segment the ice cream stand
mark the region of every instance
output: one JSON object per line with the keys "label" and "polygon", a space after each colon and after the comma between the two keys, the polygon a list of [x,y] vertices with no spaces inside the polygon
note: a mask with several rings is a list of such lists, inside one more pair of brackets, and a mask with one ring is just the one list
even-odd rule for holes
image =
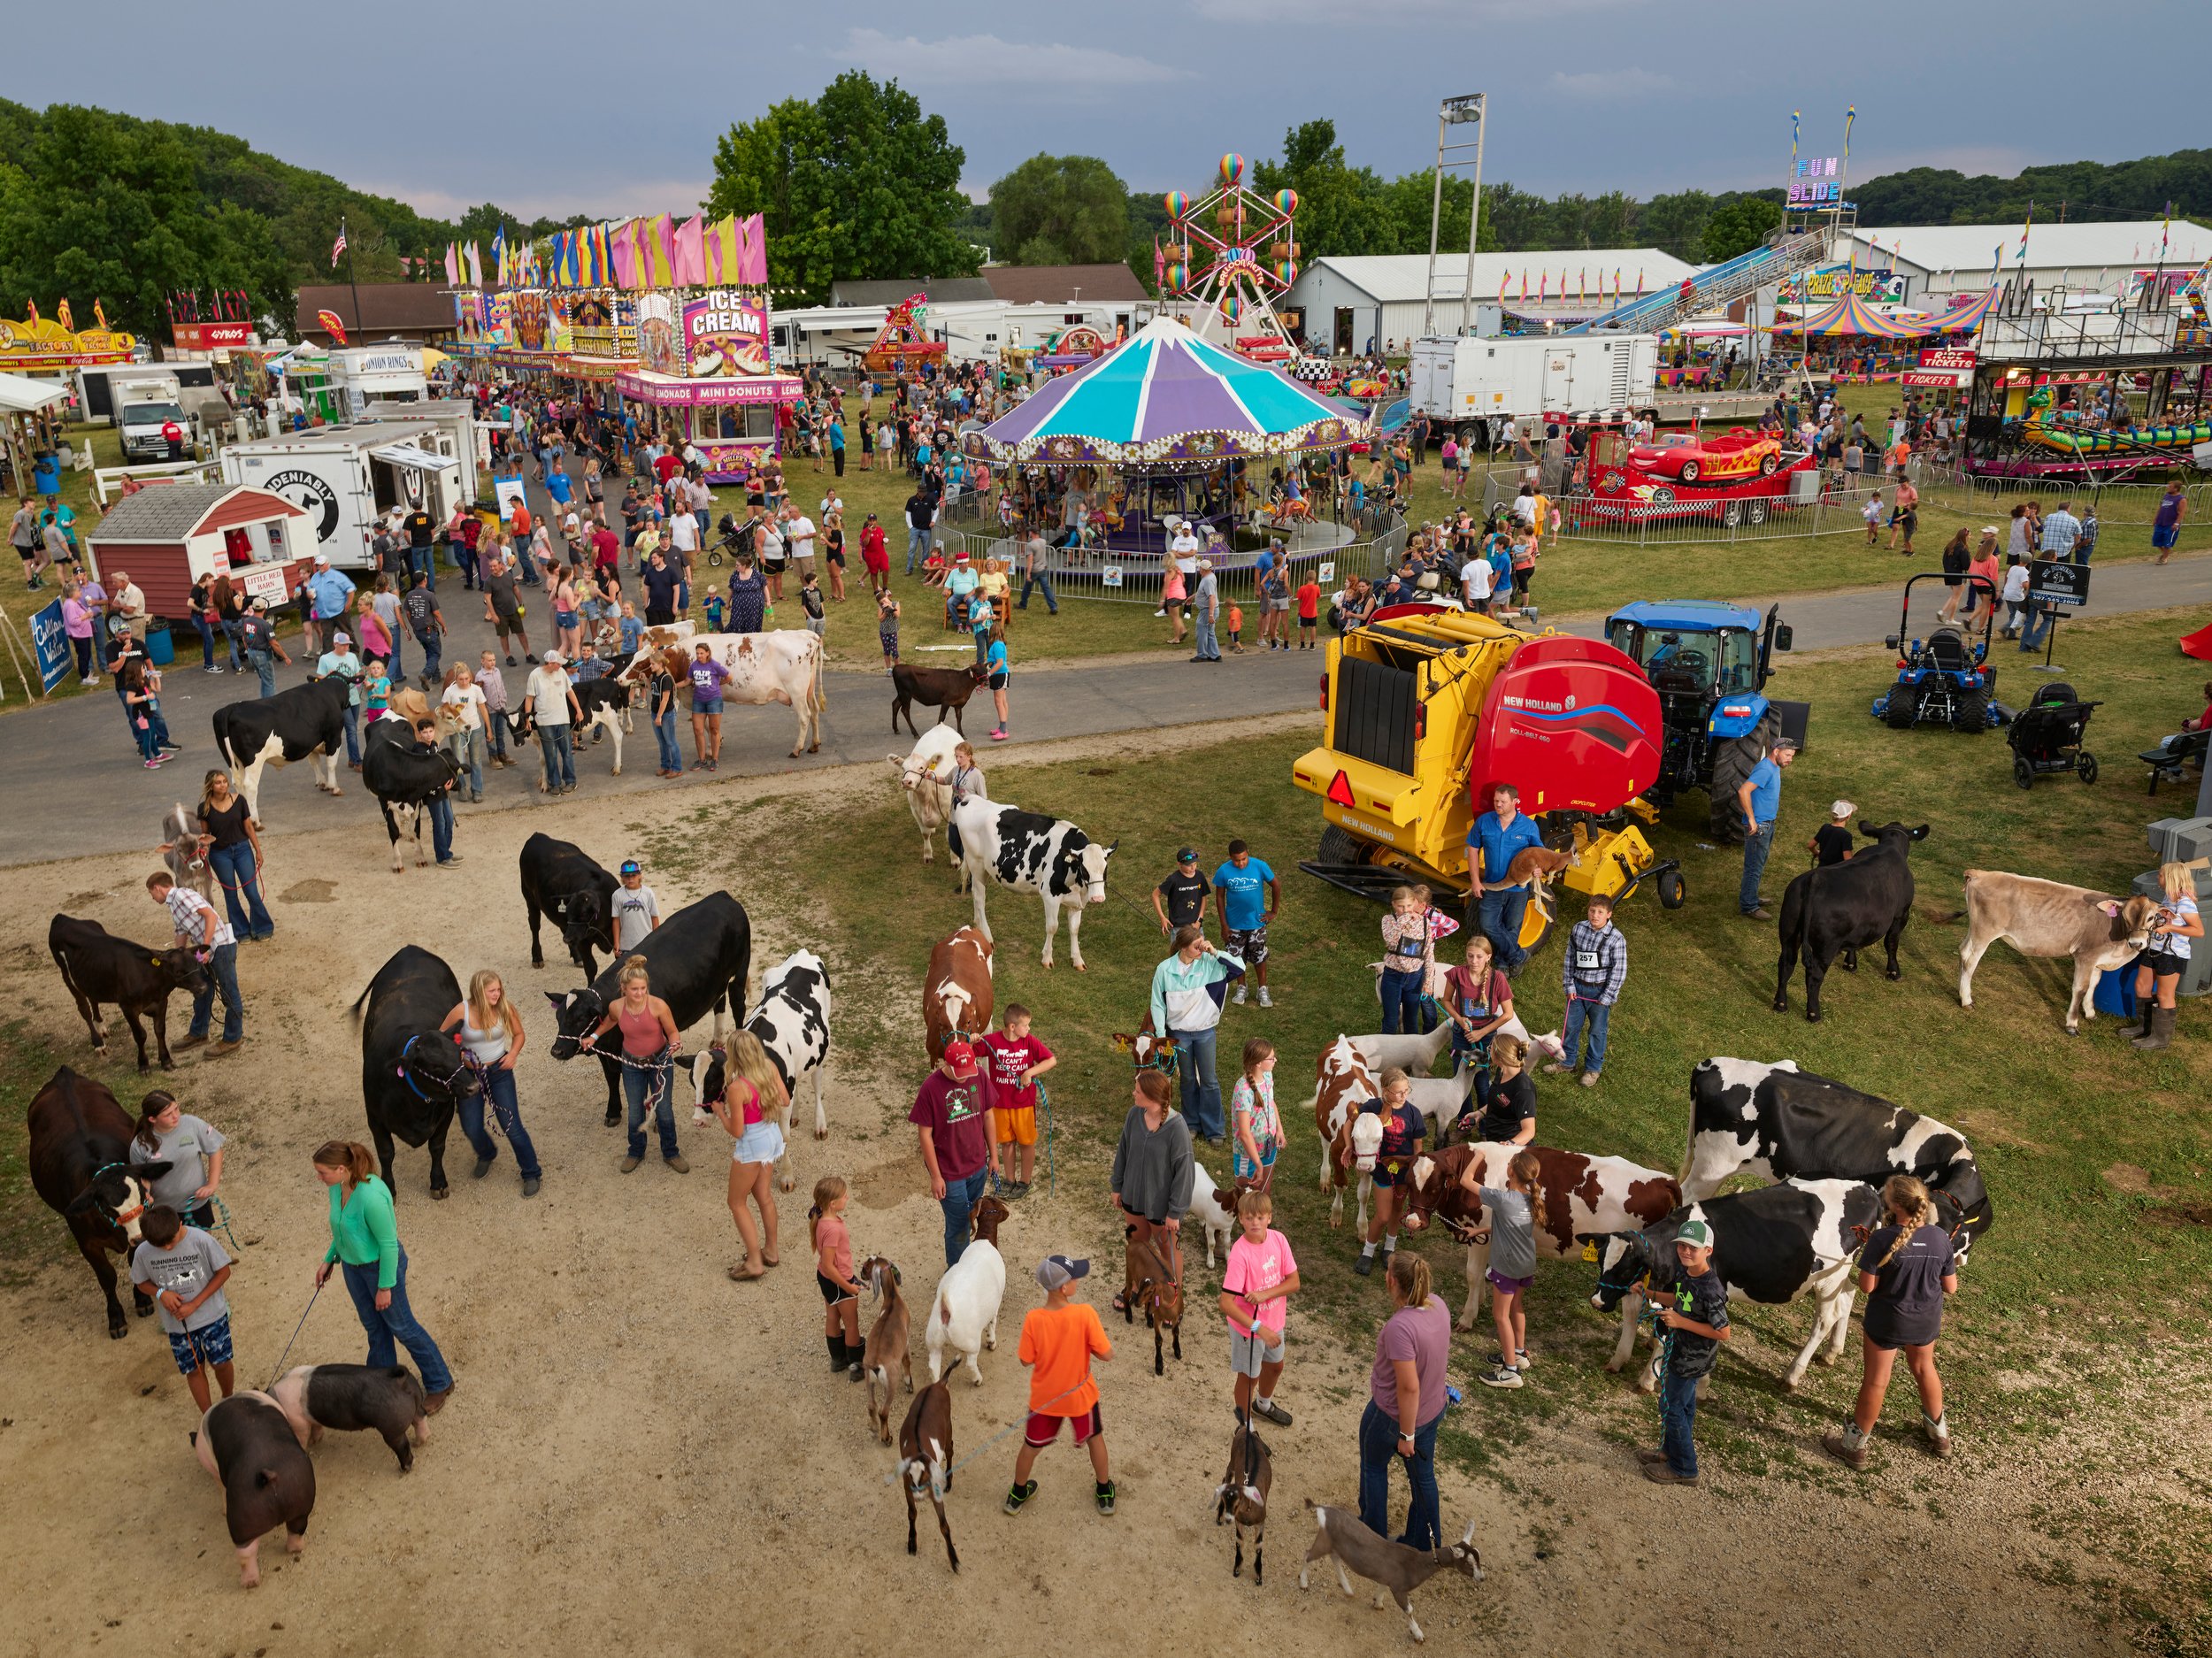
{"label": "ice cream stand", "polygon": [[711,289],[693,294],[650,293],[638,296],[638,368],[616,375],[618,395],[649,410],[650,424],[676,433],[699,449],[709,481],[740,481],[754,463],[777,449],[780,411],[800,399],[803,385],[798,378],[772,371],[768,347],[769,312],[765,302],[741,289]]}

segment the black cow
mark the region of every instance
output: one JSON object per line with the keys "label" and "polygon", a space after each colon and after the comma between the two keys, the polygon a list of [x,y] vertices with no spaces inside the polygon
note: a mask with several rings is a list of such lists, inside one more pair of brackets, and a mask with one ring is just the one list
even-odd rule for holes
{"label": "black cow", "polygon": [[342,794],[338,782],[339,756],[344,751],[343,710],[348,704],[349,681],[336,674],[278,692],[268,699],[245,699],[217,709],[212,718],[216,744],[250,814],[265,831],[268,825],[258,806],[258,788],[265,764],[286,764],[313,757],[318,788],[334,796]]}
{"label": "black cow", "polygon": [[611,909],[618,881],[576,845],[534,832],[523,845],[519,858],[520,884],[528,917],[533,968],[545,965],[540,938],[541,915],[555,918],[572,960],[590,979],[598,973],[594,947],[611,952],[616,947]]}
{"label": "black cow", "polygon": [[[749,921],[742,906],[726,891],[718,891],[673,913],[632,952],[646,959],[652,993],[668,1003],[679,1032],[712,1012],[718,1040],[725,1010],[742,1019],[750,965]],[[579,1055],[580,1043],[619,998],[618,975],[624,958],[618,958],[585,988],[565,993],[546,993],[556,1016],[558,1032],[549,1048],[553,1059],[563,1062]],[[611,1032],[599,1057],[607,1084],[606,1123],[611,1126],[621,1119],[622,1103],[618,1046]]]}
{"label": "black cow", "polygon": [[1779,920],[1781,950],[1773,1008],[1779,1012],[1788,1009],[1788,988],[1801,950],[1804,959],[1808,1022],[1820,1021],[1820,985],[1838,955],[1845,954],[1847,971],[1855,971],[1855,951],[1881,940],[1888,956],[1884,976],[1893,981],[1901,977],[1897,951],[1914,902],[1915,885],[1907,857],[1911,845],[1929,834],[1927,824],[1910,828],[1893,822],[1860,833],[1878,844],[1844,863],[1807,871],[1793,879],[1784,894]]}
{"label": "black cow", "polygon": [[390,957],[352,1005],[362,1043],[362,1080],[366,1117],[383,1178],[396,1197],[397,1185],[394,1171],[394,1137],[411,1147],[430,1146],[430,1195],[440,1201],[449,1195],[442,1155],[458,1097],[472,1085],[468,1065],[456,1037],[442,1032],[439,1025],[463,998],[457,978],[443,959],[417,946],[404,946]]}
{"label": "black cow", "polygon": [[1855,1178],[1878,1186],[1895,1172],[1911,1173],[1958,1206],[1962,1230],[1955,1247],[1961,1261],[1993,1221],[1993,1206],[1972,1151],[1958,1131],[1925,1116],[1784,1063],[1778,1065],[1718,1056],[1700,1062],[1690,1078],[1693,1110],[1683,1195],[1693,1201],[1712,1196],[1730,1176],[1747,1167],[1766,1178]]}
{"label": "black cow", "polygon": [[206,985],[206,968],[191,948],[148,947],[110,934],[96,922],[57,914],[50,924],[48,948],[87,1025],[95,1052],[105,1057],[105,1031],[99,1006],[109,1002],[118,1005],[136,1043],[138,1072],[150,1072],[143,1019],[152,1023],[161,1069],[174,1069],[166,1035],[166,1007],[171,992],[180,990],[196,995]]}
{"label": "black cow", "polygon": [[363,783],[378,798],[391,845],[394,873],[404,872],[399,842],[403,833],[413,837],[419,868],[428,862],[422,850],[421,833],[433,802],[448,793],[462,767],[450,751],[442,747],[423,749],[404,718],[388,718],[372,723],[363,742]]}
{"label": "black cow", "polygon": [[939,725],[949,715],[962,736],[965,736],[962,716],[966,702],[987,679],[987,672],[980,664],[959,668],[918,668],[903,662],[895,662],[891,672],[894,686],[891,727],[895,735],[900,718],[904,716],[910,735],[919,738],[911,718],[910,705],[914,703],[940,708]]}
{"label": "black cow", "polygon": [[[104,1295],[110,1338],[119,1339],[127,1332],[109,1253],[127,1256],[141,1239],[140,1217],[150,1201],[150,1184],[171,1170],[167,1161],[129,1165],[127,1152],[135,1125],[106,1086],[65,1066],[58,1069],[32,1101],[27,1116],[27,1161],[34,1187],[45,1203],[65,1218]],[[142,1317],[152,1312],[154,1304],[133,1285],[134,1310]]]}

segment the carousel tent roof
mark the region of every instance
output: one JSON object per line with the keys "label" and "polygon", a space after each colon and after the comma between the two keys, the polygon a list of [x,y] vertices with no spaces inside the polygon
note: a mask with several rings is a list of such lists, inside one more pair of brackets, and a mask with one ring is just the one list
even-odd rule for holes
{"label": "carousel tent roof", "polygon": [[1968,304],[1940,314],[1892,312],[1870,305],[1852,293],[1799,319],[1773,326],[1774,334],[1822,336],[1863,336],[1894,339],[1918,338],[1933,334],[1965,333],[1977,327],[1996,298],[1995,289]]}
{"label": "carousel tent roof", "polygon": [[1001,419],[967,437],[968,451],[996,461],[1062,463],[1192,461],[1324,447],[1348,442],[1361,425],[1340,407],[1273,369],[1256,365],[1202,340],[1180,322],[1162,317],[1092,365],[1047,384]]}

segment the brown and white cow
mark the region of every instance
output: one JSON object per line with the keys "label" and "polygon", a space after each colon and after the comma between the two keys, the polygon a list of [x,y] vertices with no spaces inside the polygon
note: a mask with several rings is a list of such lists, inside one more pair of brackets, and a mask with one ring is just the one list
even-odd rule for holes
{"label": "brown and white cow", "polygon": [[947,1043],[957,1033],[972,1039],[987,1031],[994,1013],[993,942],[973,926],[964,926],[933,946],[926,970],[922,996],[927,1058],[933,1066],[941,1058]]}
{"label": "brown and white cow", "polygon": [[[1636,1230],[1661,1222],[1683,1201],[1674,1177],[1620,1159],[1530,1146],[1540,1162],[1543,1203],[1533,1222],[1538,1255],[1563,1259],[1579,1255],[1583,1237]],[[1484,1208],[1462,1181],[1471,1164],[1476,1186],[1502,1186],[1511,1156],[1525,1148],[1498,1142],[1477,1142],[1417,1157],[1411,1167],[1402,1225],[1417,1232],[1433,1216],[1468,1244],[1464,1272],[1470,1293],[1456,1326],[1471,1331],[1482,1304],[1490,1248]],[[1632,1331],[1634,1319],[1624,1312],[1625,1328]]]}
{"label": "brown and white cow", "polygon": [[2141,894],[2124,899],[2074,886],[2009,873],[1968,869],[1964,886],[1968,934],[1961,948],[1960,1001],[1962,1008],[1972,1008],[1971,980],[1989,945],[2001,939],[2027,956],[2073,958],[2073,982],[2063,1024],[2069,1034],[2078,1034],[2081,1020],[2094,1017],[2093,997],[2101,974],[2120,968],[2145,946],[2158,904]]}
{"label": "brown and white cow", "polygon": [[[780,630],[756,633],[703,633],[662,650],[657,660],[679,681],[687,681],[696,649],[704,645],[729,675],[721,687],[725,702],[745,705],[784,704],[797,712],[799,726],[791,757],[819,750],[821,714],[826,703],[823,679],[824,649],[822,638],[804,630]],[[628,685],[649,681],[654,657],[643,649],[618,676]]]}
{"label": "brown and white cow", "polygon": [[908,756],[887,756],[890,766],[900,775],[902,790],[922,839],[923,862],[933,864],[936,834],[950,824],[953,804],[953,750],[964,740],[954,727],[940,725],[924,733]]}
{"label": "brown and white cow", "polygon": [[1340,1227],[1343,1190],[1353,1175],[1358,1178],[1356,1226],[1362,1238],[1366,1234],[1368,1197],[1383,1130],[1381,1117],[1360,1109],[1382,1096],[1377,1073],[1363,1060],[1349,1038],[1340,1035],[1317,1061],[1317,1089],[1311,1101],[1322,1151],[1318,1189],[1325,1193],[1335,1186],[1329,1224]]}

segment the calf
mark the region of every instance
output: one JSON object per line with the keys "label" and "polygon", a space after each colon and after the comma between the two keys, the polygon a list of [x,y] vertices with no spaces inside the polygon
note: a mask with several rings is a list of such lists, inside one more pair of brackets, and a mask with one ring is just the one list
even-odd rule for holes
{"label": "calf", "polygon": [[[830,991],[821,958],[804,949],[795,953],[766,975],[762,1002],[745,1019],[743,1027],[759,1040],[785,1090],[786,1101],[781,1125],[786,1146],[779,1165],[780,1188],[789,1193],[795,1186],[789,1146],[796,1091],[810,1074],[816,1108],[815,1139],[827,1138],[824,1078],[829,1045]],[[718,1042],[690,1062],[695,1094],[695,1123],[708,1120],[707,1101],[721,1099],[726,1086],[726,1052]]]}
{"label": "calf", "polygon": [[941,1379],[947,1347],[964,1360],[973,1386],[983,1386],[978,1359],[983,1347],[995,1348],[996,1326],[1004,1293],[1005,1266],[996,1245],[997,1229],[1011,1213],[1000,1198],[986,1194],[971,1212],[971,1240],[957,1262],[947,1269],[938,1286],[925,1332],[933,1385]]}
{"label": "calf", "polygon": [[973,891],[973,925],[988,940],[992,935],[986,913],[986,881],[1040,894],[1044,910],[1045,935],[1041,963],[1047,970],[1053,966],[1053,947],[1062,908],[1067,910],[1070,956],[1078,972],[1086,970],[1079,947],[1079,928],[1085,907],[1104,901],[1108,864],[1118,843],[1100,848],[1077,825],[976,796],[964,801],[954,811],[962,847],[962,878]]}
{"label": "calf", "polygon": [[578,847],[540,832],[530,834],[519,855],[519,877],[530,933],[532,967],[543,968],[544,958],[540,941],[541,914],[554,917],[572,962],[582,969],[588,979],[598,974],[595,948],[613,952],[616,948],[612,910],[618,879]]}
{"label": "calf", "polygon": [[1839,954],[1847,955],[1846,971],[1855,971],[1855,951],[1881,940],[1886,953],[1886,977],[1893,981],[1901,978],[1897,949],[1912,910],[1916,887],[1907,857],[1911,845],[1927,837],[1929,825],[1909,827],[1893,821],[1876,829],[1861,828],[1862,834],[1878,843],[1844,863],[1807,871],[1793,878],[1785,892],[1778,925],[1781,949],[1773,1008],[1779,1012],[1788,1009],[1788,988],[1801,951],[1804,960],[1808,1022],[1820,1020],[1820,985]]}
{"label": "calf", "polygon": [[2078,1034],[2082,1020],[2094,1017],[2093,994],[2101,974],[2122,968],[2144,948],[2159,907],[2155,900],[2139,894],[2123,899],[2085,888],[2008,873],[1970,869],[1965,871],[1967,937],[1961,946],[1960,1002],[1962,1008],[1972,1008],[1972,979],[1989,945],[2001,940],[2026,956],[2072,958],[2073,982],[2063,1021],[2068,1034]]}
{"label": "calf", "polygon": [[1310,1568],[1315,1561],[1333,1559],[1344,1593],[1355,1594],[1347,1570],[1379,1585],[1374,1605],[1379,1609],[1386,1594],[1407,1616],[1410,1636],[1417,1643],[1426,1639],[1410,1608],[1409,1593],[1440,1571],[1455,1571],[1479,1583],[1482,1578],[1479,1553],[1473,1544],[1473,1521],[1457,1544],[1421,1551],[1377,1535],[1354,1511],[1316,1505],[1309,1498],[1304,1505],[1315,1515],[1317,1531],[1300,1571],[1300,1588],[1308,1589]]}
{"label": "calf", "polygon": [[165,1071],[174,1068],[166,1037],[166,1007],[171,993],[180,990],[196,996],[207,985],[206,969],[196,952],[188,948],[150,948],[110,934],[96,922],[56,914],[49,925],[49,950],[88,1027],[95,1053],[105,1057],[105,1029],[100,1009],[102,1002],[116,1003],[135,1042],[139,1074],[150,1073],[144,1022],[153,1025],[158,1063]]}
{"label": "calf", "polygon": [[362,1364],[329,1363],[294,1367],[268,1390],[303,1448],[319,1442],[324,1431],[375,1431],[396,1457],[402,1474],[411,1471],[414,1446],[428,1442],[428,1416],[421,1381],[403,1365],[378,1368]]}
{"label": "calf", "polygon": [[472,1087],[472,1071],[456,1037],[440,1031],[441,1024],[463,1000],[459,984],[449,963],[426,949],[405,945],[382,965],[351,1008],[362,1046],[362,1086],[365,1113],[382,1177],[396,1201],[395,1138],[412,1147],[429,1146],[431,1196],[443,1201],[449,1191],[442,1156],[459,1096]]}
{"label": "calf", "polygon": [[1114,1048],[1131,1055],[1135,1070],[1157,1069],[1172,1078],[1177,1070],[1179,1044],[1176,1038],[1161,1035],[1156,1032],[1148,1009],[1136,1033],[1113,1032],[1109,1040]]}
{"label": "calf", "polygon": [[[891,1444],[890,1416],[901,1378],[910,1394],[915,1389],[910,1350],[910,1313],[900,1292],[901,1280],[897,1267],[887,1259],[877,1255],[862,1263],[858,1279],[879,1301],[880,1310],[866,1333],[864,1347],[863,1369],[867,1386],[867,1407],[872,1428],[879,1431],[880,1443]],[[879,1386],[883,1390],[879,1408],[876,1395]]]}
{"label": "calf", "polygon": [[[1733,1298],[1780,1306],[1809,1295],[1817,1304],[1813,1331],[1781,1382],[1782,1391],[1793,1393],[1824,1341],[1824,1362],[1832,1362],[1842,1351],[1857,1283],[1857,1256],[1868,1234],[1881,1224],[1881,1201],[1874,1188],[1859,1180],[1793,1180],[1689,1204],[1643,1230],[1594,1236],[1601,1276],[1591,1302],[1601,1311],[1623,1310],[1622,1333],[1608,1370],[1617,1370],[1629,1360],[1647,1276],[1666,1279],[1674,1269],[1673,1240],[1686,1220],[1703,1219],[1713,1237],[1712,1266]],[[1655,1366],[1645,1366],[1638,1376],[1638,1390],[1647,1393],[1656,1387]]]}
{"label": "calf", "polygon": [[979,664],[959,668],[932,668],[919,667],[902,662],[895,662],[891,672],[894,687],[891,728],[895,734],[901,717],[905,718],[910,736],[920,737],[911,719],[911,704],[940,708],[939,725],[949,715],[957,732],[964,737],[963,710],[973,694],[987,681],[987,671]]}
{"label": "calf", "polygon": [[232,776],[234,786],[245,800],[248,813],[265,833],[269,825],[257,802],[263,767],[312,760],[317,788],[336,797],[342,793],[338,782],[339,756],[344,747],[343,710],[348,706],[352,681],[334,674],[279,691],[269,698],[246,698],[216,709],[212,719],[216,746]]}
{"label": "calf", "polygon": [[944,1509],[944,1500],[950,1491],[953,1447],[949,1390],[944,1383],[935,1380],[915,1395],[899,1433],[899,1470],[904,1491],[909,1524],[907,1553],[917,1554],[917,1497],[926,1494],[935,1511],[951,1568],[956,1574],[959,1563]]}
{"label": "calf", "polygon": [[1249,1528],[1253,1536],[1254,1585],[1263,1586],[1263,1536],[1268,1497],[1271,1489],[1271,1455],[1263,1439],[1242,1422],[1233,1432],[1225,1478],[1217,1488],[1216,1525],[1233,1518],[1235,1527],[1235,1549],[1232,1577],[1241,1576],[1245,1532]]}
{"label": "calf", "polygon": [[887,756],[892,769],[900,775],[902,789],[921,836],[924,864],[933,864],[936,833],[950,824],[953,803],[952,794],[953,752],[963,734],[941,724],[920,736],[910,756]]}
{"label": "calf", "polygon": [[404,872],[399,843],[403,834],[412,835],[418,868],[427,864],[422,845],[422,830],[434,803],[446,796],[461,769],[452,754],[442,748],[421,748],[404,720],[388,718],[373,722],[362,739],[364,786],[378,799],[391,846],[393,873]]}
{"label": "calf", "polygon": [[[140,1218],[150,1200],[150,1184],[170,1171],[170,1162],[129,1164],[128,1148],[135,1125],[104,1086],[65,1066],[58,1070],[34,1098],[28,1111],[26,1159],[35,1190],[44,1202],[65,1219],[104,1296],[110,1338],[121,1339],[127,1326],[118,1295],[111,1253],[127,1257],[141,1239]],[[134,1311],[141,1318],[153,1312],[153,1301],[132,1285]]]}
{"label": "calf", "polygon": [[1532,1217],[1537,1253],[1556,1259],[1569,1258],[1591,1234],[1641,1227],[1663,1220],[1682,1200],[1681,1189],[1671,1177],[1620,1158],[1575,1153],[1546,1147],[1479,1142],[1417,1157],[1409,1173],[1402,1225],[1417,1232],[1432,1215],[1467,1246],[1463,1273],[1470,1291],[1456,1326],[1471,1331],[1483,1301],[1490,1245],[1482,1204],[1466,1190],[1463,1178],[1471,1166],[1476,1186],[1502,1186],[1512,1156],[1525,1148],[1538,1157],[1542,1199]]}
{"label": "calf", "polygon": [[[1436,1058],[1449,1046],[1453,1026],[1449,1018],[1440,1018],[1435,1029],[1426,1033],[1367,1033],[1348,1037],[1362,1058],[1378,1073],[1393,1065],[1405,1070],[1413,1077],[1427,1077]],[[1554,1061],[1563,1057],[1563,1043],[1559,1031],[1540,1035],[1530,1033],[1517,1014],[1506,1021],[1494,1034],[1511,1035]],[[1379,1002],[1383,962],[1370,962],[1370,970],[1376,975]]]}
{"label": "calf", "polygon": [[1377,1074],[1363,1061],[1349,1038],[1339,1036],[1317,1062],[1317,1089],[1309,1105],[1314,1111],[1321,1148],[1319,1187],[1324,1193],[1335,1186],[1330,1217],[1332,1228],[1341,1225],[1342,1194],[1348,1178],[1358,1177],[1356,1229],[1363,1238],[1367,1223],[1367,1201],[1384,1129],[1379,1115],[1361,1110],[1365,1102],[1381,1098]]}
{"label": "calf", "polygon": [[189,1436],[202,1466],[225,1488],[227,1528],[241,1566],[241,1585],[250,1589],[260,1583],[257,1553],[262,1535],[280,1524],[287,1529],[287,1553],[301,1554],[317,1492],[313,1465],[282,1409],[268,1393],[249,1389],[219,1401],[204,1414],[200,1427]]}
{"label": "calf", "polygon": [[1217,1239],[1224,1260],[1239,1230],[1234,1206],[1244,1187],[1237,1186],[1225,1192],[1217,1187],[1209,1171],[1194,1159],[1194,1180],[1192,1196],[1185,1217],[1201,1226],[1205,1235],[1207,1267],[1215,1265]]}
{"label": "calf", "polygon": [[1127,1228],[1125,1263],[1125,1285],[1121,1297],[1125,1322],[1133,1323],[1140,1304],[1155,1335],[1155,1375],[1164,1375],[1163,1333],[1172,1332],[1174,1355],[1180,1361],[1179,1328],[1184,1310],[1184,1296],[1179,1273],[1179,1250],[1173,1251],[1174,1260],[1158,1247],[1156,1239],[1139,1239],[1133,1227]]}
{"label": "calf", "polygon": [[933,945],[925,977],[922,998],[927,1060],[933,1066],[941,1056],[946,1044],[956,1034],[971,1039],[988,1032],[995,1009],[992,940],[976,927],[964,926]]}
{"label": "calf", "polygon": [[1698,1063],[1691,1078],[1692,1120],[1681,1195],[1692,1202],[1712,1197],[1729,1177],[1747,1167],[1769,1181],[1791,1178],[1857,1179],[1878,1187],[1892,1173],[1909,1172],[1959,1206],[1962,1229],[1955,1247],[1961,1263],[1993,1220],[1991,1201],[1973,1153],[1961,1133],[1939,1121],[1822,1077],[1801,1072],[1792,1061],[1770,1064],[1717,1056]]}
{"label": "calf", "polygon": [[[633,686],[612,673],[572,687],[582,714],[572,731],[572,741],[580,747],[586,732],[591,733],[591,741],[595,744],[603,735],[612,738],[613,748],[612,775],[621,775],[624,735],[632,726]],[[542,775],[538,781],[542,791]]]}

